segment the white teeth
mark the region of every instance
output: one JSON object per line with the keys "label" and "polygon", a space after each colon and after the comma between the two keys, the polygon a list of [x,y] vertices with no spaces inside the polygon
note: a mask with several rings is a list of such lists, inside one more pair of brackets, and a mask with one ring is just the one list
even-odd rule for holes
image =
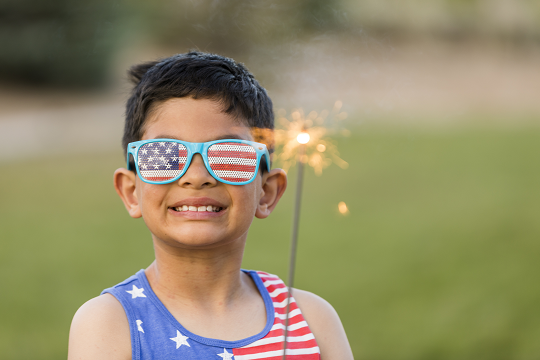
{"label": "white teeth", "polygon": [[197,206],[190,206],[184,205],[182,206],[176,207],[175,210],[179,212],[186,211],[193,211],[198,212],[196,211],[203,212],[203,211],[210,212],[219,212],[221,208],[220,207],[212,206],[201,206],[195,207]]}

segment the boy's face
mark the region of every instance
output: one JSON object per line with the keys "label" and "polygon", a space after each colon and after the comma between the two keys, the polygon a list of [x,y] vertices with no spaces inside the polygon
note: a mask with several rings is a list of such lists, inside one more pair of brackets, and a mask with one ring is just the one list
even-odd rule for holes
{"label": "boy's face", "polygon": [[[211,176],[205,167],[200,154],[195,154],[189,167],[183,176],[175,182],[159,185],[146,183],[140,180],[137,175],[125,169],[118,169],[115,173],[115,187],[133,218],[142,216],[155,240],[166,246],[185,248],[200,248],[211,247],[245,239],[254,216],[264,218],[270,214],[286,187],[286,177],[282,170],[276,169],[262,175],[258,173],[254,181],[245,185],[231,185],[220,182]],[[253,140],[250,129],[239,121],[224,113],[218,103],[209,99],[174,98],[157,105],[147,119],[142,140],[160,138],[169,138],[192,142],[205,142],[220,139],[234,139]],[[211,206],[222,208],[219,212],[197,211],[176,211],[184,205],[198,207]]]}

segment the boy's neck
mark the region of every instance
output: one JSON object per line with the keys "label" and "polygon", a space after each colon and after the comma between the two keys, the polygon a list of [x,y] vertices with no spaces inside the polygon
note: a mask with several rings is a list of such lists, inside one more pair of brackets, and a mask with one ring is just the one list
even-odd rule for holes
{"label": "boy's neck", "polygon": [[241,297],[244,292],[254,289],[251,279],[240,271],[245,242],[245,240],[231,243],[218,248],[206,249],[186,249],[172,248],[158,241],[154,241],[156,260],[147,268],[145,272],[152,289],[164,303],[170,301],[182,303],[187,306],[206,307],[225,307]]}

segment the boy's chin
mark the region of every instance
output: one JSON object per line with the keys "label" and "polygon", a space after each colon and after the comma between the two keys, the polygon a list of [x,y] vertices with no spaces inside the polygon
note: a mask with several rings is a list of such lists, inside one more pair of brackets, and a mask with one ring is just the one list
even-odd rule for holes
{"label": "boy's chin", "polygon": [[223,234],[217,235],[216,232],[207,232],[198,230],[194,232],[188,231],[183,231],[180,233],[171,234],[163,239],[160,239],[154,236],[154,242],[158,242],[171,248],[199,250],[218,248],[232,243],[236,241],[223,237]]}

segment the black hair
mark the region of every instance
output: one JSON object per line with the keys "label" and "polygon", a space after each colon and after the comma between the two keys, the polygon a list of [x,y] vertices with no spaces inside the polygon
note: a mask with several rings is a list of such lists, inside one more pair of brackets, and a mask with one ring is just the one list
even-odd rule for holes
{"label": "black hair", "polygon": [[274,118],[272,102],[265,90],[243,64],[219,55],[194,51],[183,54],[179,54],[157,61],[148,62],[133,66],[128,72],[130,79],[135,85],[127,102],[124,132],[122,142],[123,148],[125,153],[128,143],[140,140],[143,134],[146,119],[154,104],[173,98],[190,97],[196,99],[209,99],[214,100],[221,104],[225,113],[230,114],[245,124],[253,130],[255,140],[266,144],[271,153],[273,149],[273,138],[271,134],[274,128]]}

